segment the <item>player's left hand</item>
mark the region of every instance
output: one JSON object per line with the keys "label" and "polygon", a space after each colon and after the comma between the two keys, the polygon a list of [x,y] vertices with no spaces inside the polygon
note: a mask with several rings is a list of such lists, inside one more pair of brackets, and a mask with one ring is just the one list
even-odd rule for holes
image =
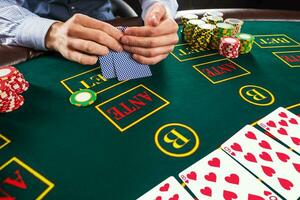
{"label": "player's left hand", "polygon": [[121,39],[121,43],[123,44],[123,48],[127,51],[133,54],[133,58],[137,61],[143,64],[153,65],[157,63],[166,58],[171,51],[173,51],[175,45],[178,41],[178,36],[177,34],[178,26],[174,19],[169,16],[167,11],[165,7],[160,3],[154,3],[146,15],[144,20],[145,26],[139,27],[129,27],[125,30],[125,34]]}

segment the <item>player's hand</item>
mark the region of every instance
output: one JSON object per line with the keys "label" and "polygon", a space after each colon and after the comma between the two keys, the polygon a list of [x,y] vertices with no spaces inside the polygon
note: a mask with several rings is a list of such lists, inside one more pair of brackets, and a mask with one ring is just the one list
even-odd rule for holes
{"label": "player's hand", "polygon": [[127,51],[132,53],[135,60],[143,64],[148,64],[150,65],[155,64],[166,58],[170,52],[174,50],[174,46],[178,41],[178,37],[177,33],[178,27],[177,23],[169,16],[166,9],[163,5],[159,3],[155,3],[149,10],[144,19],[145,26],[141,27],[128,27],[125,31],[124,35],[121,39],[121,43],[123,44],[123,48]]}
{"label": "player's hand", "polygon": [[54,23],[49,30],[47,34],[45,42],[46,48],[60,52],[64,57],[70,60],[86,65],[91,65],[96,63],[99,56],[105,55],[109,53],[109,49],[117,51],[123,51],[122,45],[118,42],[123,35],[123,33],[116,28],[106,23],[89,17],[81,14],[76,14],[65,23],[60,22]]}

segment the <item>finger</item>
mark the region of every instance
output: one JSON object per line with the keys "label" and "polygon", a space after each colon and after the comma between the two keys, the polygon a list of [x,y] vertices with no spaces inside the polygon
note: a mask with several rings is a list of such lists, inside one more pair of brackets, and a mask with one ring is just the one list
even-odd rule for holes
{"label": "finger", "polygon": [[164,54],[157,56],[149,58],[147,57],[142,56],[137,54],[133,54],[133,59],[134,59],[138,62],[142,64],[151,65],[157,64],[158,63],[164,59],[168,56],[168,54]]}
{"label": "finger", "polygon": [[92,65],[96,63],[98,58],[97,57],[97,56],[86,55],[86,54],[73,50],[68,50],[67,55],[65,57],[70,60],[77,62],[84,65]]}
{"label": "finger", "polygon": [[164,20],[165,14],[166,16],[166,11],[165,7],[161,4],[159,3],[155,3],[150,9],[146,15],[145,18],[145,25],[156,26],[160,23],[163,18]]}
{"label": "finger", "polygon": [[97,43],[96,42],[79,39],[71,39],[68,44],[68,47],[71,49],[77,50],[84,53],[88,53],[88,54],[101,56],[106,55],[109,53],[109,49],[106,47]]}
{"label": "finger", "polygon": [[158,26],[154,27],[150,26],[134,27],[128,27],[125,31],[125,35],[129,35],[142,37],[157,36],[161,35],[165,35],[177,32],[178,31],[178,27],[177,23],[173,20],[172,19],[168,19],[164,21]]}
{"label": "finger", "polygon": [[166,46],[154,48],[145,48],[139,47],[123,46],[124,49],[128,52],[133,53],[131,54],[136,54],[141,55],[145,57],[154,57],[163,54],[168,54],[173,51],[174,47],[174,45],[168,45],[170,46]]}
{"label": "finger", "polygon": [[86,40],[94,41],[115,51],[122,51],[122,45],[114,38],[102,31],[94,29],[88,28],[82,26],[76,25],[69,31],[69,36]]}
{"label": "finger", "polygon": [[82,14],[75,14],[72,18],[74,22],[79,24],[85,27],[95,29],[101,30],[117,40],[119,40],[123,35],[123,33],[119,30],[113,26],[109,24],[96,19],[90,17]]}
{"label": "finger", "polygon": [[121,38],[121,43],[125,44],[123,45],[138,47],[151,48],[163,46],[173,45],[177,44],[178,40],[178,38],[177,34],[171,34],[167,35],[154,37],[144,37],[128,36],[126,35]]}

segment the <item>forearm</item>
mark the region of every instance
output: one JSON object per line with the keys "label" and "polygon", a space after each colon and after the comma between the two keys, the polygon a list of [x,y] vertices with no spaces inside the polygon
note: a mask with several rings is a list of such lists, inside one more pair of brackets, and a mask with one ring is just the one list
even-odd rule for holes
{"label": "forearm", "polygon": [[0,43],[6,45],[15,45],[28,47],[41,50],[45,50],[45,37],[49,28],[55,21],[47,19],[42,18],[22,7],[15,1],[7,0],[0,0]]}
{"label": "forearm", "polygon": [[178,5],[177,0],[139,0],[142,6],[142,18],[144,19],[145,16],[150,7],[155,3],[160,3],[164,4],[164,5],[168,11],[170,16],[174,18],[176,14],[178,7]]}

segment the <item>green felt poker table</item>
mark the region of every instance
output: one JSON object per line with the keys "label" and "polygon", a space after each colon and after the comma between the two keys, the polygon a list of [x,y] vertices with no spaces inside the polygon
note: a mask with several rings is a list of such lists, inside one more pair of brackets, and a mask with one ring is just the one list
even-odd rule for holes
{"label": "green felt poker table", "polygon": [[[47,54],[15,65],[24,75],[31,85],[28,91],[24,93],[25,103],[18,111],[0,115],[0,198],[5,196],[9,199],[79,199],[134,200],[168,177],[173,176],[179,180],[178,173],[216,149],[225,141],[246,124],[255,124],[256,121],[280,106],[287,108],[296,114],[300,115],[300,22],[282,21],[256,21],[246,20],[241,31],[255,36],[255,43],[250,54],[241,55],[236,59],[226,59],[213,50],[194,52],[181,40],[167,59],[152,67],[152,77],[120,82],[114,79],[108,80],[101,76],[101,66],[84,66],[66,60],[56,54]],[[93,89],[98,95],[97,101],[89,107],[75,107],[69,103],[69,98],[72,93],[83,88]],[[178,33],[181,39],[181,28]]]}

